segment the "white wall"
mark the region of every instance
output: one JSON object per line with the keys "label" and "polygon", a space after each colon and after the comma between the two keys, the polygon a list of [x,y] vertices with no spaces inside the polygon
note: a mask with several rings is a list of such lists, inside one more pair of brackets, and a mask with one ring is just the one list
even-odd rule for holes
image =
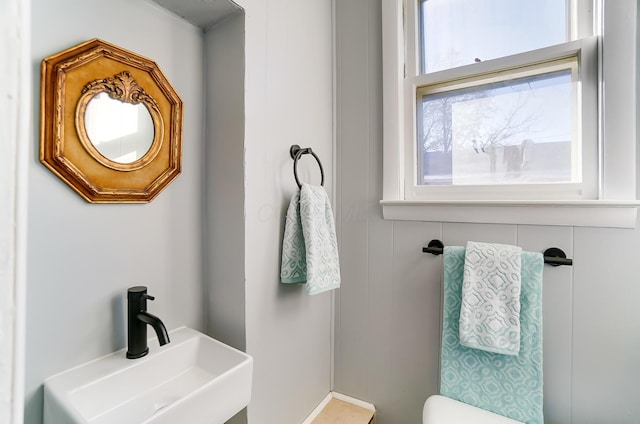
{"label": "white wall", "polygon": [[[184,325],[200,329],[205,327],[202,244],[203,150],[202,34],[199,29],[144,1],[115,0],[108,2],[93,0],[34,0],[32,4],[32,34],[33,124],[28,167],[29,187],[26,366],[26,396],[25,423],[38,424],[42,419],[42,383],[50,375],[124,347],[126,343],[126,320],[124,308],[126,289],[133,285],[146,285],[157,300],[149,304],[150,311],[161,318],[169,330]],[[143,205],[113,204],[88,204],[38,161],[40,63],[43,58],[94,37],[100,38],[155,60],[184,101],[183,173],[151,203]]]}
{"label": "white wall", "polygon": [[23,420],[24,360],[24,312],[26,244],[26,181],[27,145],[29,138],[30,92],[29,63],[29,1],[3,1],[0,5],[0,57],[4,58],[0,64],[0,249],[0,334],[0,422],[11,424],[21,424]]}
{"label": "white wall", "polygon": [[[245,47],[246,51],[245,100],[245,225],[246,324],[247,350],[254,357],[254,383],[252,399],[248,409],[249,422],[259,424],[294,424],[302,422],[329,391],[331,371],[331,292],[308,297],[301,286],[279,284],[280,252],[285,210],[296,187],[292,171],[293,162],[289,155],[289,147],[293,144],[312,147],[324,163],[326,174],[325,187],[332,191],[332,49],[331,2],[326,0],[245,0],[236,2],[245,9]],[[319,182],[318,172],[312,159],[305,158],[305,163],[300,165],[300,175],[306,181]]]}
{"label": "white wall", "polygon": [[438,391],[441,277],[442,258],[421,253],[421,248],[436,237],[451,245],[462,245],[471,240],[517,244],[527,250],[540,251],[552,246],[561,247],[574,261],[574,267],[544,267],[544,331],[545,417],[547,423],[637,423],[640,412],[637,396],[640,390],[640,309],[637,305],[640,294],[640,229],[632,230],[535,226],[382,221],[379,202],[382,194],[382,110],[380,1],[355,0],[336,3],[337,61],[337,137],[338,147],[337,182],[339,233],[343,282],[336,304],[335,387],[338,391],[376,404],[379,424],[419,424],[424,400]]}

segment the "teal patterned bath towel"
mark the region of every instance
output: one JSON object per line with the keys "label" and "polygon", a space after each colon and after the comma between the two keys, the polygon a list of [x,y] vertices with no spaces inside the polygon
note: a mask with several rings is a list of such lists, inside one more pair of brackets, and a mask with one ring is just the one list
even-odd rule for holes
{"label": "teal patterned bath towel", "polygon": [[543,257],[541,253],[521,252],[520,348],[518,356],[500,354],[461,346],[459,339],[459,326],[465,254],[464,247],[444,247],[444,292],[441,364],[441,394],[474,406],[529,424],[543,424],[543,357],[542,334],[542,283]]}
{"label": "teal patterned bath towel", "polygon": [[323,187],[303,184],[300,192],[294,195],[287,211],[283,241],[281,264],[281,283],[305,283],[305,289],[308,294],[313,295],[340,287],[341,282],[336,233],[332,210],[328,196]]}

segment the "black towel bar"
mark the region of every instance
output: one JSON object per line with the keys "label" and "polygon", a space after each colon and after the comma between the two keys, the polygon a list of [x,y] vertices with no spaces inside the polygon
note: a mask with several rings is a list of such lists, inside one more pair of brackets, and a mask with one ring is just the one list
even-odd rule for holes
{"label": "black towel bar", "polygon": [[324,172],[323,167],[319,158],[312,150],[310,147],[306,148],[302,148],[298,145],[292,145],[290,148],[290,155],[294,161],[293,168],[295,181],[300,189],[302,186],[299,180],[297,172],[297,164],[300,157],[305,154],[311,154],[316,160],[320,169],[321,177],[321,186],[325,185],[324,184]]}
{"label": "black towel bar", "polygon": [[[571,258],[566,258],[565,252],[558,248],[553,247],[547,249],[543,252],[544,258],[544,263],[548,264],[552,266],[562,266],[560,265],[572,266],[573,262]],[[423,247],[422,250],[423,253],[430,253],[434,255],[439,255],[443,253],[444,245],[440,240],[435,239],[430,241],[427,247]]]}

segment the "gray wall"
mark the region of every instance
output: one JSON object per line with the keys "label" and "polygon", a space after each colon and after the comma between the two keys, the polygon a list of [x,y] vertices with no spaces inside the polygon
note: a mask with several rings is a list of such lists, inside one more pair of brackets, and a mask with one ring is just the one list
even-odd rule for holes
{"label": "gray wall", "polygon": [[218,339],[242,350],[246,348],[245,331],[245,317],[244,188],[244,35],[245,24],[242,12],[210,28],[205,35],[205,67],[206,83],[205,123],[206,127],[205,156],[205,235],[205,260],[208,293],[207,318],[209,332]]}
{"label": "gray wall", "polygon": [[[238,13],[207,30],[205,34],[205,74],[206,82],[205,123],[205,206],[204,243],[207,297],[207,330],[210,335],[223,342],[242,350],[246,349],[245,315],[244,176],[243,156],[244,152],[244,13]],[[239,424],[247,422],[246,410],[242,410],[231,422]]]}
{"label": "gray wall", "polygon": [[[332,49],[331,3],[324,0],[297,2],[286,0],[237,0],[247,13],[221,23],[203,35],[201,30],[145,1],[33,0],[33,45],[34,117],[38,118],[40,59],[96,36],[156,60],[185,102],[182,175],[149,205],[89,205],[38,162],[37,118],[33,126],[34,137],[29,168],[29,218],[26,423],[42,422],[42,383],[46,377],[125,346],[124,295],[128,286],[145,283],[157,298],[149,306],[171,329],[183,325],[194,327],[245,350],[254,357],[253,397],[248,409],[249,421],[261,424],[301,423],[330,390],[332,349],[332,292],[308,297],[301,286],[279,284],[280,250],[286,206],[296,189],[288,149],[293,143],[312,147],[324,162],[328,192],[333,184]],[[302,180],[318,182],[316,164],[306,160],[299,169]],[[242,414],[233,422],[244,422]]]}
{"label": "gray wall", "polygon": [[438,392],[441,279],[442,258],[421,253],[421,247],[436,237],[451,245],[463,245],[469,240],[517,244],[527,250],[540,251],[552,246],[561,247],[574,261],[574,267],[544,268],[544,331],[545,417],[547,423],[636,423],[640,414],[637,394],[640,390],[640,309],[637,305],[640,294],[640,260],[640,229],[630,230],[512,225],[466,224],[388,221],[383,220],[378,202],[382,195],[382,135],[381,10],[379,1],[354,0],[336,3],[337,65],[337,105],[339,234],[343,283],[336,304],[335,390],[376,404],[379,424],[420,424],[422,406],[428,396]]}
{"label": "gray wall", "polygon": [[[279,284],[280,252],[286,206],[296,189],[289,149],[292,144],[311,146],[323,161],[327,175],[325,186],[330,189],[333,181],[332,94],[332,48],[331,3],[325,0],[298,2],[287,0],[244,0],[236,2],[245,9],[245,14],[220,24],[205,34],[206,78],[209,85],[206,110],[207,142],[206,152],[207,162],[206,180],[207,204],[206,223],[210,329],[231,343],[244,346],[254,359],[252,400],[247,409],[248,422],[260,424],[301,423],[330,390],[331,358],[332,292],[309,297],[300,285]],[[305,181],[318,182],[318,172],[315,163],[305,159],[298,170]]]}
{"label": "gray wall", "polygon": [[[331,194],[333,168],[332,105],[332,18],[330,1],[254,0],[239,2],[245,9],[246,86],[245,133],[245,225],[246,327],[247,351],[254,356],[254,378],[253,397],[248,409],[249,422],[259,424],[294,424],[302,422],[330,390],[331,363],[332,291],[308,297],[301,285],[279,284],[281,243],[286,209],[296,188],[289,149],[292,144],[312,147],[325,166],[325,186]],[[319,183],[319,172],[312,158],[301,159],[299,174],[303,181]]]}
{"label": "gray wall", "polygon": [[[161,318],[169,330],[184,325],[203,330],[205,325],[205,302],[203,290],[202,221],[203,128],[202,57],[202,36],[199,30],[145,1],[114,0],[107,2],[95,0],[32,0],[32,19],[33,138],[30,146],[28,244],[25,423],[38,424],[42,419],[42,384],[45,378],[71,367],[124,347],[126,343],[126,320],[123,308],[127,287],[135,285],[148,285],[156,300],[149,304],[150,311]],[[183,173],[151,203],[143,205],[92,205],[86,202],[43,166],[38,161],[40,62],[43,58],[94,37],[100,38],[155,60],[184,101]]]}

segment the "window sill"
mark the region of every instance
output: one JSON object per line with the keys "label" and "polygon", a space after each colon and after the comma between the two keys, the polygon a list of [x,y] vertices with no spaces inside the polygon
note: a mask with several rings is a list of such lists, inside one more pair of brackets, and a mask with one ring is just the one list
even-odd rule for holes
{"label": "window sill", "polygon": [[571,226],[613,228],[635,228],[640,201],[612,201],[600,200],[578,201],[425,201],[381,200],[384,219],[391,220],[478,223],[486,223]]}

